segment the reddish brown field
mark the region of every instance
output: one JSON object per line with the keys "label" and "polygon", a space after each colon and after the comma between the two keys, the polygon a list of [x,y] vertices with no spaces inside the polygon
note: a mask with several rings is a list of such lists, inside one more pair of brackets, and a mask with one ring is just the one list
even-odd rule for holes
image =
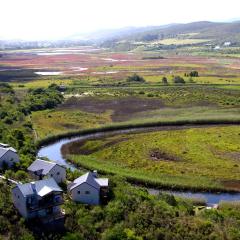
{"label": "reddish brown field", "polygon": [[67,49],[23,51],[19,52],[8,52],[1,57],[1,71],[7,70],[10,68],[38,71],[60,71],[64,75],[83,76],[110,77],[114,79],[119,79],[135,72],[136,72],[144,76],[149,76],[170,75],[178,73],[181,74],[192,70],[196,70],[200,72],[202,77],[231,78],[240,77],[240,59],[236,58],[218,58],[208,57],[171,55],[167,57],[159,59],[146,59],[146,56],[151,56],[151,53],[114,53],[88,48],[81,48],[79,49]]}

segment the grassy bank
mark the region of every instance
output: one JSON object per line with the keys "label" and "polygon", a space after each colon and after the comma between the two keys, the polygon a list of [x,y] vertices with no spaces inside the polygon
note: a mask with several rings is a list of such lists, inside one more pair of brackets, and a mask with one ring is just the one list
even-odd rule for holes
{"label": "grassy bank", "polygon": [[[214,155],[209,154],[203,159],[201,159],[204,148],[192,135],[187,144],[193,144],[194,152],[178,152],[179,140],[179,135],[169,137],[168,142],[164,139],[157,138],[153,141],[152,133],[147,133],[146,136],[138,141],[132,140],[132,142],[127,141],[123,146],[125,140],[121,143],[121,138],[128,138],[131,134],[121,136],[121,134],[112,139],[112,141],[118,140],[118,136],[120,136],[119,144],[114,145],[113,148],[106,148],[95,152],[94,148],[98,148],[107,143],[107,141],[102,142],[97,139],[91,143],[91,142],[84,147],[87,149],[93,150],[93,154],[83,155],[68,156],[69,161],[88,169],[96,169],[103,173],[114,174],[126,177],[129,181],[147,186],[152,186],[161,188],[176,189],[185,189],[209,191],[234,191],[239,190],[231,186],[231,181],[228,186],[223,184],[223,181],[237,180],[239,171],[235,165],[238,163],[234,160],[220,159]],[[139,124],[128,124],[107,126],[100,128],[89,129],[52,136],[37,142],[39,149],[42,145],[46,145],[59,140],[65,138],[94,133],[137,128],[147,128],[163,126],[170,127],[179,127],[183,126],[190,127],[203,127],[200,129],[196,128],[198,132],[198,136],[207,129],[213,129],[209,126],[224,125],[240,124],[240,120],[230,120],[221,121],[215,119],[211,121],[202,120],[192,121],[160,122]],[[161,148],[166,145],[164,151],[168,154],[164,156],[170,157],[170,161],[159,162],[141,158],[141,155],[146,156],[146,153],[140,153],[144,147],[140,144],[149,145],[146,151],[156,148],[157,141]],[[186,141],[186,133],[184,129],[177,131],[169,131],[178,133],[184,137],[182,142]],[[218,139],[218,135],[216,139],[205,138],[203,142],[207,146],[209,140],[214,142]],[[172,160],[172,156],[182,160],[178,162]],[[161,135],[165,136],[168,131],[161,131]],[[220,140],[228,143],[227,137]],[[228,150],[227,145],[222,145],[222,148]],[[180,145],[180,149],[184,149],[187,147]],[[224,127],[219,128],[219,135]],[[172,148],[175,152],[168,151]],[[240,129],[236,125],[235,130]],[[210,160],[214,162],[212,167]],[[135,135],[137,140],[139,135]],[[228,132],[231,136],[232,131]],[[198,173],[202,170],[202,174]],[[198,160],[201,163],[197,164]]]}
{"label": "grassy bank", "polygon": [[161,187],[174,188],[206,190],[213,189],[218,190],[223,189],[240,191],[239,172],[239,161],[240,137],[239,133],[240,129],[238,126],[220,127],[216,127],[204,128],[168,129],[155,132],[119,134],[68,144],[63,149],[69,148],[67,153],[72,162],[91,169],[97,169],[126,177],[130,180],[139,183],[143,183]]}
{"label": "grassy bank", "polygon": [[96,128],[83,129],[78,131],[71,131],[59,134],[53,135],[51,135],[45,138],[41,139],[39,139],[36,143],[38,150],[41,146],[53,143],[59,140],[64,138],[68,138],[77,136],[84,135],[101,132],[109,132],[118,130],[122,130],[136,128],[154,127],[169,126],[181,126],[190,125],[194,126],[221,125],[239,125],[240,123],[240,118],[231,119],[225,118],[227,119],[218,119],[212,118],[214,119],[198,119],[190,120],[184,119],[186,120],[170,121],[156,121],[152,122],[132,123],[119,123],[108,125],[102,127]]}

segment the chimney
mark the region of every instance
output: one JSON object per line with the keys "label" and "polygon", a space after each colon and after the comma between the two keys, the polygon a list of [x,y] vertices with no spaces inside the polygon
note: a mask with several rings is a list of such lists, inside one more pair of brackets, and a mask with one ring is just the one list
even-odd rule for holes
{"label": "chimney", "polygon": [[93,175],[96,179],[98,177],[97,170],[94,170],[93,173]]}
{"label": "chimney", "polygon": [[37,194],[35,182],[31,182],[30,185],[31,183],[31,187],[32,189],[34,194]]}

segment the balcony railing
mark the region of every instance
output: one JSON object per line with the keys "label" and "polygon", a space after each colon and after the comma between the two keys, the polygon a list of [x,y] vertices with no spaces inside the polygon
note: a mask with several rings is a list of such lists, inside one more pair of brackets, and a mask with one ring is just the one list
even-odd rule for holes
{"label": "balcony railing", "polygon": [[55,221],[57,221],[63,219],[65,216],[65,212],[64,210],[60,210],[58,213],[54,213],[54,214],[39,218],[40,221],[45,224],[48,223]]}
{"label": "balcony railing", "polygon": [[61,205],[65,202],[64,201],[62,197],[58,197],[60,198],[55,198],[53,201],[52,199],[47,201],[48,200],[42,201],[38,201],[37,203],[27,204],[27,207],[28,211],[38,211],[38,210],[47,208],[55,206]]}

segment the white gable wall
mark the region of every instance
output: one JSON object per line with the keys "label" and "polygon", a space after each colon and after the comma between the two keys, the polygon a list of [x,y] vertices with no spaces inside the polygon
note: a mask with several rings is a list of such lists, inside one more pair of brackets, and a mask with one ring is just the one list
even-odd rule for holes
{"label": "white gable wall", "polygon": [[11,167],[14,165],[12,164],[19,162],[19,158],[18,154],[10,150],[6,152],[0,159],[0,168],[2,167],[3,163],[3,162],[7,163],[8,166]]}
{"label": "white gable wall", "polygon": [[[82,183],[82,184],[76,187],[70,191],[71,196],[73,201],[78,202],[84,203],[92,205],[98,205],[100,202],[100,194],[98,190],[90,185],[86,183]],[[89,192],[89,194],[86,193]]]}
{"label": "white gable wall", "polygon": [[50,171],[47,176],[47,177],[52,178],[50,177],[54,178],[54,180],[58,183],[64,182],[66,179],[66,169],[64,167],[57,165],[55,165]]}

